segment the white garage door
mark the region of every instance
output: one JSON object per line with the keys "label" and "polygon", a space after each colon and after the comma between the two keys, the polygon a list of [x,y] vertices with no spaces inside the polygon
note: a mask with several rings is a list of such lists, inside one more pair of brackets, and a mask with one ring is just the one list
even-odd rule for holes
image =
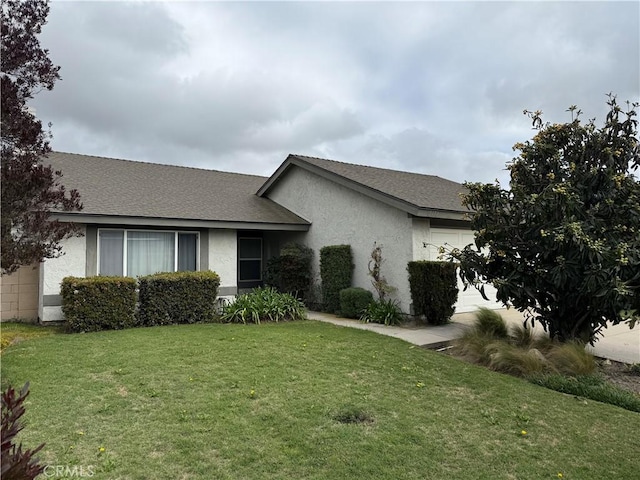
{"label": "white garage door", "polygon": [[[461,229],[431,228],[431,238],[429,250],[429,258],[432,260],[438,260],[438,249],[441,245],[447,248],[464,248],[466,245],[474,243],[474,236],[472,231]],[[459,293],[456,308],[457,313],[474,311],[481,306],[494,309],[502,308],[502,304],[496,301],[495,290],[491,285],[485,285],[485,294],[491,301],[485,301],[479,291],[475,287],[470,287],[464,292],[462,282],[458,278],[458,283]]]}

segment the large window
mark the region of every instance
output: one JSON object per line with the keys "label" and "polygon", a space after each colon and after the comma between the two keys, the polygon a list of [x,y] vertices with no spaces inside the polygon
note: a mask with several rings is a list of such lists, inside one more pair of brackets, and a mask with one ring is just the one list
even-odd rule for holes
{"label": "large window", "polygon": [[161,272],[184,271],[197,271],[197,256],[198,234],[194,232],[153,231],[102,229],[99,231],[98,254],[98,274],[103,275],[129,276],[133,277]]}
{"label": "large window", "polygon": [[238,242],[239,282],[262,281],[262,238],[257,238],[239,237]]}

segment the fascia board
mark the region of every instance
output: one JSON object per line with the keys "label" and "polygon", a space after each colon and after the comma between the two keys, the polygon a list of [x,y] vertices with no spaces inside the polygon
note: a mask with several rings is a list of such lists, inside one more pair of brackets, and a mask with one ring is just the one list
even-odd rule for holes
{"label": "fascia board", "polygon": [[257,222],[221,221],[182,219],[156,218],[148,217],[130,217],[111,215],[72,214],[58,213],[53,213],[50,218],[64,222],[105,225],[109,224],[126,225],[142,225],[164,227],[195,228],[229,229],[252,230],[285,231],[309,231],[310,224],[263,223]]}

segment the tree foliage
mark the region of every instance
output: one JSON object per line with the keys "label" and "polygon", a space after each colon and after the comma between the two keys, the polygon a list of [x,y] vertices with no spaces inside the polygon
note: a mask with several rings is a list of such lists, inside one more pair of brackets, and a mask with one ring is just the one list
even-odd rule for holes
{"label": "tree foliage", "polygon": [[2,54],[0,58],[1,104],[1,176],[2,182],[1,205],[2,210],[1,231],[1,268],[4,273],[15,271],[19,266],[58,256],[61,250],[59,241],[75,232],[73,226],[50,219],[50,210],[72,211],[81,209],[78,192],[74,190],[67,192],[60,182],[61,173],[42,163],[42,159],[50,150],[49,141],[50,133],[44,131],[41,122],[27,109],[27,101],[43,89],[51,90],[59,76],[59,67],[54,65],[48,57],[48,51],[42,48],[37,37],[46,21],[50,6],[45,1],[31,0],[2,0],[1,32]]}
{"label": "tree foliage", "polygon": [[529,313],[531,321],[540,321],[551,336],[560,340],[578,339],[593,343],[606,325],[628,321],[631,327],[640,316],[640,183],[634,174],[640,164],[635,103],[622,110],[614,96],[609,95],[609,111],[603,126],[598,129],[593,120],[583,124],[579,119],[580,111],[571,106],[572,121],[564,124],[542,124],[541,112],[527,112],[538,132],[531,141],[515,144],[514,149],[520,153],[508,166],[511,177],[509,190],[502,189],[499,184],[467,183],[468,192],[462,203],[472,210],[471,222],[475,235],[475,245],[451,252],[451,257],[461,262],[460,275],[467,285],[489,282],[497,287],[497,299]]}

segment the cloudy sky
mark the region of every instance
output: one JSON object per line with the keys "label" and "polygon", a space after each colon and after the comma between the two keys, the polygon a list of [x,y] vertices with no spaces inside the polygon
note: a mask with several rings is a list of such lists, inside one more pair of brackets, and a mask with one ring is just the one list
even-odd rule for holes
{"label": "cloudy sky", "polygon": [[43,91],[31,102],[41,120],[52,123],[54,150],[264,175],[270,175],[290,152],[355,163],[432,174],[458,181],[508,181],[504,166],[513,156],[512,144],[531,138],[534,133],[522,110],[542,110],[546,121],[563,122],[571,118],[565,110],[575,103],[585,112],[584,117],[601,121],[606,113],[605,94],[614,91],[620,100],[640,100],[640,2],[376,2],[267,3],[263,2],[54,2],[40,40],[60,69],[62,78],[51,92]]}

